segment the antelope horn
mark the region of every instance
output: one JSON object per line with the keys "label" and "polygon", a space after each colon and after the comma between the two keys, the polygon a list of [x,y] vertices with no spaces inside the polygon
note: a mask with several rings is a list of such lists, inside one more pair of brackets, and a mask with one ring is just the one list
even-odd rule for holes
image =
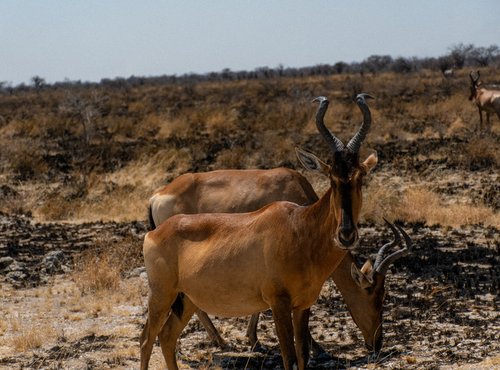
{"label": "antelope horn", "polygon": [[[399,250],[394,252],[388,256],[381,262],[376,266],[375,270],[382,275],[386,274],[389,267],[393,262],[409,253],[412,245],[411,238],[407,234],[400,226],[396,225],[391,225],[396,227],[391,227],[391,228],[395,236],[395,241],[398,240],[398,245],[401,240],[399,234],[403,236],[406,246]],[[381,249],[385,247],[384,245]],[[377,258],[378,261],[378,255]]]}
{"label": "antelope horn", "polygon": [[329,131],[326,127],[324,123],[324,116],[327,110],[329,103],[328,98],[321,96],[314,99],[313,102],[320,102],[316,115],[316,125],[318,130],[328,144],[330,148],[334,153],[342,151],[344,148],[344,144],[334,135]]}
{"label": "antelope horn", "polygon": [[394,225],[390,223],[387,219],[383,218],[385,222],[391,229],[394,235],[394,240],[391,242],[387,243],[381,247],[377,254],[374,266],[375,271],[381,263],[384,257],[384,253],[385,251],[388,247],[392,247],[399,244],[401,240],[399,233]]}
{"label": "antelope horn", "polygon": [[480,75],[479,71],[476,71],[476,76],[478,77],[474,78],[473,73],[475,72],[471,71],[470,74],[470,78],[473,84],[476,84],[478,81],[480,77]]}
{"label": "antelope horn", "polygon": [[358,153],[361,145],[370,129],[371,121],[371,113],[365,99],[375,99],[370,95],[365,93],[361,93],[357,95],[355,100],[363,115],[363,121],[359,130],[349,142],[346,147],[354,153]]}

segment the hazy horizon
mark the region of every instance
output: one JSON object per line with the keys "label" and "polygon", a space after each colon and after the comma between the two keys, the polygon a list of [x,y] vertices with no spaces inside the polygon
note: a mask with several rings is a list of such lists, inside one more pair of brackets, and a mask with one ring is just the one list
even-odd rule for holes
{"label": "hazy horizon", "polygon": [[500,2],[492,0],[471,2],[466,0],[432,2],[428,0],[410,3],[392,0],[373,2],[366,0],[341,4],[319,0],[306,2],[278,0],[272,1],[235,2],[222,0],[206,3],[195,1],[176,2],[172,1],[104,1],[66,2],[58,0],[34,1],[3,0],[0,4],[0,43],[3,55],[0,59],[0,81],[15,84],[28,83],[33,76],[40,76],[50,83],[64,80],[97,82],[104,78],[139,76],[143,77],[218,72],[227,68],[233,71],[251,71],[261,67],[303,67],[325,64],[360,62],[372,55],[389,55],[393,57],[438,57],[448,53],[450,47],[461,43],[484,47],[498,43]]}

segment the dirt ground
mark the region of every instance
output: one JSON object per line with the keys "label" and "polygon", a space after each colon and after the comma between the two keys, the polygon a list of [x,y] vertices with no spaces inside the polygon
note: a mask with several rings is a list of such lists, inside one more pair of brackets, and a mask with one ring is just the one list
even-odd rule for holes
{"label": "dirt ground", "polygon": [[[377,358],[370,357],[364,348],[362,336],[352,321],[332,282],[327,282],[314,309],[310,324],[313,335],[324,347],[329,355],[311,359],[310,367],[315,369],[372,368],[407,368],[411,369],[456,367],[471,368],[500,368],[500,323],[498,298],[500,275],[498,229],[484,227],[472,227],[452,229],[434,228],[414,224],[405,226],[415,242],[412,254],[400,260],[392,267],[386,282],[387,295],[385,303],[384,323],[385,339],[383,349]],[[145,318],[146,300],[145,276],[141,268],[132,267],[124,274],[120,287],[104,296],[95,295],[82,296],[70,277],[73,258],[99,239],[105,238],[111,243],[136,243],[138,249],[145,227],[140,223],[89,223],[81,224],[37,223],[27,218],[0,215],[0,244],[2,292],[0,297],[3,332],[0,344],[0,368],[65,369],[138,368],[138,337]],[[230,319],[215,318],[214,322],[230,346],[230,351],[223,351],[209,344],[206,333],[194,317],[183,333],[179,345],[178,357],[183,368],[259,369],[280,367],[279,349],[271,316],[267,312],[259,323],[259,336],[264,348],[260,353],[251,353],[245,337],[246,318]],[[17,334],[9,329],[16,322],[48,333],[37,349],[18,354],[13,348]],[[358,254],[358,263],[377,251],[378,247],[390,239],[387,230],[371,225],[362,225],[362,243]],[[162,368],[162,361],[159,347],[155,347],[152,368]],[[138,295],[128,300],[117,295],[129,296]]]}
{"label": "dirt ground", "polygon": [[[203,171],[218,168],[297,166],[297,160],[288,154],[296,144],[327,159],[326,145],[311,122],[313,107],[304,108],[304,118],[283,102],[287,127],[274,130],[288,137],[289,123],[296,119],[301,128],[308,119],[312,129],[288,141],[275,134],[262,135],[263,127],[254,128],[246,116],[261,119],[249,109],[254,103],[230,106],[238,115],[235,125],[226,127],[226,118],[206,132],[199,132],[195,123],[204,119],[202,112],[171,125],[177,136],[162,138],[162,132],[131,135],[132,128],[143,128],[149,120],[138,118],[135,126],[124,119],[137,119],[122,106],[123,92],[118,92],[102,120],[109,117],[102,141],[82,141],[56,113],[48,112],[45,132],[35,119],[30,127],[24,117],[39,116],[20,96],[11,97],[12,117],[6,116],[2,139],[13,153],[1,156],[6,162],[0,175],[0,289],[0,369],[135,369],[139,367],[139,336],[146,317],[147,285],[141,258],[142,239],[146,231],[142,206],[161,179],[170,180],[183,171]],[[392,89],[380,93],[378,120],[366,146],[378,152],[379,162],[366,184],[360,247],[355,253],[358,267],[392,237],[381,221],[382,215],[401,224],[415,242],[411,254],[395,262],[387,275],[384,317],[384,346],[376,358],[364,348],[363,339],[332,281],[327,281],[313,310],[310,325],[312,335],[328,353],[310,360],[311,369],[500,369],[500,238],[499,231],[500,189],[498,120],[486,136],[467,126],[475,109],[458,93],[443,101],[452,107],[443,107],[429,99],[451,83],[418,82],[423,91],[406,88],[414,80],[398,79],[409,95],[405,105],[385,76],[369,78]],[[258,332],[263,350],[252,352],[245,337],[247,318],[214,318],[214,323],[230,348],[222,350],[211,344],[200,322],[194,317],[180,336],[177,355],[181,369],[281,369],[281,358],[270,312],[262,314]],[[338,132],[352,130],[349,106],[335,105],[335,109],[346,116],[335,123]],[[165,368],[159,346],[155,346],[150,369]],[[157,101],[167,106],[163,99],[138,89],[139,102]],[[320,195],[325,190],[325,180],[306,174]],[[227,97],[210,90],[198,98],[201,103],[208,97],[218,97],[225,107]],[[265,102],[277,87],[256,85]],[[86,286],[104,275],[109,285],[96,289]],[[190,108],[195,91],[186,88],[184,105]],[[137,220],[128,222],[81,222],[85,219]],[[449,113],[456,107],[464,107],[455,120]],[[151,125],[165,125],[157,116],[150,116]],[[181,122],[194,132],[183,137]],[[37,157],[33,149],[38,142],[43,143]],[[305,82],[306,90],[323,91]],[[179,92],[163,89],[177,100]],[[367,78],[368,91],[378,91]],[[262,114],[276,113],[274,104]],[[39,103],[40,112],[51,105]],[[249,162],[238,159],[255,154]],[[108,249],[112,252],[109,261],[104,258]],[[57,98],[47,95],[57,108]],[[135,204],[136,213],[126,211]],[[238,88],[242,95],[249,87]],[[66,222],[40,222],[60,219]],[[119,134],[112,132],[112,123]],[[62,133],[52,133],[58,127]]]}

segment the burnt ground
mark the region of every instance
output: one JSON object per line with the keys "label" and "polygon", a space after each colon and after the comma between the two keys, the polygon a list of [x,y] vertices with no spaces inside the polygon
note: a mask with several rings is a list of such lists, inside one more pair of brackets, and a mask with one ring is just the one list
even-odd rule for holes
{"label": "burnt ground", "polygon": [[[415,241],[411,255],[396,262],[387,276],[384,321],[385,340],[383,350],[377,358],[370,357],[364,347],[361,334],[352,321],[332,282],[327,282],[314,308],[310,324],[313,336],[326,348],[328,355],[311,360],[311,369],[368,368],[372,367],[421,369],[474,364],[471,368],[493,368],[500,365],[500,323],[498,294],[500,286],[499,230],[490,227],[474,226],[453,229],[436,227],[430,228],[420,224],[405,224],[405,228]],[[3,290],[14,292],[28,291],[50,285],[67,284],[70,279],[74,258],[93,244],[107,241],[111,244],[125,241],[139,244],[146,227],[141,223],[87,223],[81,224],[37,223],[28,218],[0,214],[0,277]],[[77,336],[62,335],[32,351],[21,353],[13,353],[0,346],[0,368],[72,369],[138,368],[138,338],[145,316],[145,293],[140,304],[131,304],[127,312],[119,317],[105,317],[104,311],[93,319],[103,323],[101,331],[89,333],[83,331]],[[231,351],[222,351],[208,343],[206,334],[197,320],[193,318],[183,333],[179,346],[178,360],[186,368],[260,369],[280,367],[279,349],[270,313],[265,313],[259,324],[259,336],[264,348],[262,352],[252,354],[245,340],[246,319],[214,319],[215,323],[230,346]],[[388,241],[390,236],[387,230],[374,225],[362,225],[362,242],[356,257],[360,265],[384,243]],[[142,281],[144,277],[136,267],[136,262],[123,272],[123,281]],[[19,302],[6,295],[1,297],[3,310],[14,309]],[[105,321],[115,326],[130,326],[131,330],[118,335],[111,330],[107,333]],[[117,348],[131,348],[127,355],[117,355]],[[80,324],[74,320],[67,325],[74,326]],[[159,348],[155,347],[155,355],[159,357]],[[6,339],[7,329],[3,334]]]}
{"label": "burnt ground", "polygon": [[[0,369],[66,369],[139,368],[139,335],[145,319],[147,291],[140,253],[145,227],[144,222],[37,223],[33,218],[0,213]],[[313,337],[324,346],[328,355],[312,359],[309,366],[314,369],[372,368],[432,369],[437,368],[500,368],[500,317],[499,313],[500,265],[500,238],[498,229],[480,224],[461,227],[428,226],[424,223],[402,223],[415,244],[412,253],[396,262],[387,276],[384,318],[385,345],[376,359],[364,349],[362,336],[352,320],[332,282],[326,282],[317,304],[313,306],[310,324]],[[447,200],[483,205],[498,212],[500,191],[497,154],[495,150],[473,152],[477,149],[488,149],[488,143],[498,147],[498,137],[465,139],[453,137],[437,139],[432,138],[374,144],[380,160],[372,176],[397,192],[415,184],[431,189]],[[180,368],[272,369],[281,367],[278,344],[270,313],[264,313],[259,325],[259,336],[264,349],[257,353],[250,351],[245,336],[247,318],[228,319],[216,318],[214,322],[231,349],[223,351],[209,343],[206,333],[197,319],[193,318],[182,334],[178,349]],[[83,294],[78,290],[74,276],[78,260],[86,253],[101,252],[112,247],[122,266],[120,286],[99,294]],[[372,224],[362,224],[361,229],[362,242],[356,253],[359,266],[390,238],[388,229]],[[16,338],[33,334],[48,333],[37,345],[21,350],[16,347]],[[321,139],[315,135],[303,145],[325,159],[326,154],[321,152]],[[17,198],[14,184],[5,184],[0,189],[2,198]],[[159,348],[155,347],[151,369],[163,367]]]}

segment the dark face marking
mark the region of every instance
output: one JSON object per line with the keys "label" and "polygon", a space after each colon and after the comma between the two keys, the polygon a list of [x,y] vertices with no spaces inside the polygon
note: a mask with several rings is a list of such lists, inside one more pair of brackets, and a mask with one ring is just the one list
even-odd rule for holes
{"label": "dark face marking", "polygon": [[333,175],[343,182],[348,182],[357,168],[359,163],[359,153],[354,153],[348,150],[344,150],[340,152],[336,152],[334,156],[333,161],[332,171]]}
{"label": "dark face marking", "polygon": [[338,241],[346,248],[352,247],[357,242],[357,228],[354,220],[352,195],[355,191],[354,186],[358,186],[353,181],[356,177],[355,173],[358,169],[359,155],[348,150],[335,153],[332,168],[332,186],[337,192],[340,202],[340,224],[337,233]]}
{"label": "dark face marking", "polygon": [[470,90],[470,94],[469,99],[471,102],[474,98],[475,97],[477,88],[475,84],[473,83],[471,83]]}

